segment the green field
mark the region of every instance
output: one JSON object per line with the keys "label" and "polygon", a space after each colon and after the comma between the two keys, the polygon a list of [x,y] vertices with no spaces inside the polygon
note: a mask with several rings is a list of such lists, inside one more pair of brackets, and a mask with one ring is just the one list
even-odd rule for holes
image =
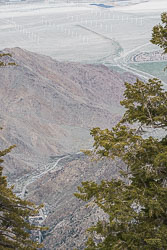
{"label": "green field", "polygon": [[140,70],[155,76],[156,77],[167,83],[167,69],[165,70],[164,70],[167,65],[167,62],[150,62],[148,63],[133,63],[129,64],[130,67]]}

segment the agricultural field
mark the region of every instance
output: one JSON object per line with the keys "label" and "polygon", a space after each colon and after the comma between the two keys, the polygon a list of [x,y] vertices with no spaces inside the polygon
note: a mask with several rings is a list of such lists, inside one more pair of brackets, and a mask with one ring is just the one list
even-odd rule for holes
{"label": "agricultural field", "polygon": [[136,63],[130,64],[130,67],[134,67],[134,68],[145,72],[150,74],[154,74],[154,76],[160,79],[166,83],[167,85],[167,68],[165,71],[165,69],[167,66],[167,61],[165,62],[158,62],[142,63]]}

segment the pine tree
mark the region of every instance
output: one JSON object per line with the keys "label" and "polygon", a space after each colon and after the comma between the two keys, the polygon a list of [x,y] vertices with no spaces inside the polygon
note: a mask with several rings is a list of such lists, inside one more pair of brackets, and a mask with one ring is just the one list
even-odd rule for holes
{"label": "pine tree", "polygon": [[[88,152],[100,158],[108,157],[114,160],[120,158],[123,165],[118,164],[119,172],[119,178],[108,181],[104,180],[99,184],[91,181],[83,182],[81,187],[78,187],[79,193],[75,194],[77,198],[87,201],[91,200],[108,215],[108,220],[99,221],[96,225],[89,228],[90,236],[87,242],[87,247],[84,249],[91,250],[95,249],[104,250],[116,249],[133,250],[137,249],[156,250],[167,249],[167,131],[167,91],[164,90],[161,82],[157,79],[151,79],[147,82],[138,80],[133,84],[125,83],[124,100],[120,103],[125,107],[126,111],[121,120],[117,125],[110,130],[106,129],[95,128],[90,131],[94,139],[94,148],[93,152]],[[154,27],[153,30],[153,36],[154,42],[158,44],[166,51],[166,33],[164,37],[164,43],[160,43],[162,40],[157,40],[163,32]],[[166,29],[166,14],[162,14],[162,19],[165,23],[163,28]]]}
{"label": "pine tree", "polygon": [[152,43],[157,45],[161,47],[162,49],[163,47],[164,53],[167,53],[167,14],[166,12],[162,14],[161,17],[162,24],[161,24],[154,26],[152,35],[152,39],[151,41]]}
{"label": "pine tree", "polygon": [[[30,250],[36,249],[40,246],[38,243],[34,242],[30,239],[30,234],[31,230],[40,230],[40,228],[30,224],[28,220],[29,216],[35,216],[38,212],[39,208],[32,203],[25,200],[22,200],[16,196],[13,192],[13,187],[9,188],[7,185],[6,177],[1,174],[3,169],[0,165],[0,249],[23,249]],[[3,163],[2,157],[6,155],[14,147],[11,147],[5,150],[0,151],[0,163]]]}
{"label": "pine tree", "polygon": [[[31,240],[30,236],[31,230],[40,230],[43,228],[29,224],[29,217],[37,215],[41,206],[37,206],[30,202],[25,200],[23,200],[16,196],[13,192],[13,187],[8,187],[7,179],[2,173],[4,167],[0,166],[0,249],[2,250],[13,249],[17,249],[34,250],[40,247],[41,245]],[[12,146],[7,149],[0,151],[0,164],[4,163],[2,157],[11,151],[15,146]],[[6,64],[1,60],[0,66],[6,66],[11,64]],[[9,54],[0,54],[0,57],[7,56],[12,56]]]}

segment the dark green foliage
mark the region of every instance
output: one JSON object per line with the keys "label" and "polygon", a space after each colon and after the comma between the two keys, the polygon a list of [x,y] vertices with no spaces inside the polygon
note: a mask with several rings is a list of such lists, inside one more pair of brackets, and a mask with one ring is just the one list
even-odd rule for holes
{"label": "dark green foliage", "polygon": [[[15,195],[12,190],[13,188],[8,188],[6,177],[1,174],[3,169],[0,165],[0,249],[37,249],[40,245],[36,243],[31,240],[29,232],[32,230],[40,230],[40,228],[29,224],[28,220],[29,216],[35,216],[38,212],[39,208],[32,203],[25,200],[22,200]],[[13,147],[11,147],[6,150],[0,151],[0,162],[2,163],[3,161],[1,157],[5,156],[9,152],[10,152]]]}
{"label": "dark green foliage", "polygon": [[[126,84],[125,99],[122,103],[127,109],[122,121],[115,126],[112,130],[95,128],[90,132],[94,138],[94,153],[102,157],[106,156],[114,159],[119,157],[126,164],[127,168],[123,168],[120,172],[120,180],[116,180],[111,177],[111,181],[102,181],[100,185],[93,182],[84,182],[79,189],[80,193],[75,195],[85,201],[92,199],[109,217],[109,221],[99,221],[96,225],[88,230],[94,234],[89,240],[87,249],[167,249],[167,220],[166,216],[167,212],[167,140],[165,135],[163,139],[157,139],[152,136],[144,138],[143,135],[149,126],[158,131],[160,127],[167,128],[167,116],[164,115],[167,109],[166,97],[167,93],[160,86],[159,82],[152,80],[153,86],[153,90],[158,88],[158,92],[151,91],[150,87],[148,92],[149,83],[143,83],[138,80],[134,85]],[[95,232],[103,237],[100,243],[96,244],[95,236]],[[142,90],[145,95],[144,99],[141,98],[140,87],[142,83]],[[152,101],[148,108],[150,112],[147,109],[149,96]],[[133,128],[131,124],[137,122]],[[162,102],[158,102],[160,97]]]}
{"label": "dark green foliage", "polygon": [[161,18],[162,24],[160,24],[156,26],[153,28],[152,39],[151,41],[152,43],[157,45],[161,47],[162,49],[163,47],[164,53],[167,53],[167,13],[163,13],[161,16]]}
{"label": "dark green foliage", "polygon": [[[122,165],[119,160],[118,168],[120,169],[118,179],[113,179],[112,176],[110,181],[103,180],[99,185],[94,182],[83,182],[82,187],[78,187],[80,193],[74,194],[80,199],[93,202],[105,212],[109,220],[98,221],[96,225],[88,229],[90,236],[85,249],[90,250],[96,249],[103,250],[123,250],[136,250],[140,249],[144,250],[160,250],[167,249],[167,93],[158,79],[151,79],[147,82],[143,82],[138,80],[133,84],[125,83],[126,89],[124,93],[124,100],[120,103],[127,109],[120,122],[110,130],[106,129],[95,128],[90,131],[94,139],[94,150],[90,154],[99,158],[108,157],[112,159],[121,159]],[[160,45],[160,40],[156,40],[156,33],[154,33],[153,40]],[[166,22],[166,14],[162,14],[162,20],[164,24]],[[163,47],[165,50],[166,38],[165,33]],[[162,29],[166,29],[165,24]],[[155,32],[157,28],[153,28]]]}
{"label": "dark green foliage", "polygon": [[125,114],[123,119],[128,122],[131,123],[136,122],[140,122],[142,125],[145,124],[148,126],[163,127],[167,126],[167,122],[166,118],[167,114],[167,111],[165,107],[167,106],[167,93],[163,90],[161,82],[157,79],[150,79],[146,85],[142,81],[138,80],[137,81],[137,82],[132,85],[127,83],[125,83],[126,89],[124,94],[125,98],[121,103],[127,110]]}

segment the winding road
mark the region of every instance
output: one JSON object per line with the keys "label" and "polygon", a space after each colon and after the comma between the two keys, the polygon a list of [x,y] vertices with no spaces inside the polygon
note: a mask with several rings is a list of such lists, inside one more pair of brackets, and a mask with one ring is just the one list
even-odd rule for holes
{"label": "winding road", "polygon": [[36,175],[34,175],[30,177],[29,178],[24,184],[23,189],[22,187],[22,191],[20,195],[20,198],[23,199],[25,198],[26,189],[27,187],[38,179],[47,174],[47,173],[52,171],[53,173],[53,169],[55,171],[61,170],[59,169],[62,169],[62,166],[58,166],[59,163],[63,160],[70,157],[70,156],[74,156],[74,157],[79,155],[80,154],[85,154],[81,152],[77,152],[73,154],[68,154],[59,158],[60,159],[57,159],[55,163],[53,164],[55,165],[51,165],[51,167]]}
{"label": "winding road", "polygon": [[[49,164],[46,166],[50,165],[50,167],[40,173],[39,173],[35,175],[29,176],[27,181],[25,183],[24,178],[22,179],[17,180],[17,182],[24,182],[23,185],[22,190],[19,196],[22,200],[23,198],[24,200],[27,187],[38,179],[45,175],[49,172],[52,172],[61,170],[63,167],[62,165],[58,166],[59,163],[65,159],[69,158],[78,158],[79,155],[84,155],[84,153],[80,151],[72,154],[70,154],[64,155],[59,157],[54,164]],[[31,217],[29,217],[29,221],[30,220],[32,224],[34,220],[38,221],[38,225],[43,224],[43,223],[47,217],[47,215],[45,212],[45,206],[39,210],[39,214],[35,216]],[[38,239],[39,243],[41,243],[43,239],[42,232],[38,231],[37,233],[38,235]]]}

